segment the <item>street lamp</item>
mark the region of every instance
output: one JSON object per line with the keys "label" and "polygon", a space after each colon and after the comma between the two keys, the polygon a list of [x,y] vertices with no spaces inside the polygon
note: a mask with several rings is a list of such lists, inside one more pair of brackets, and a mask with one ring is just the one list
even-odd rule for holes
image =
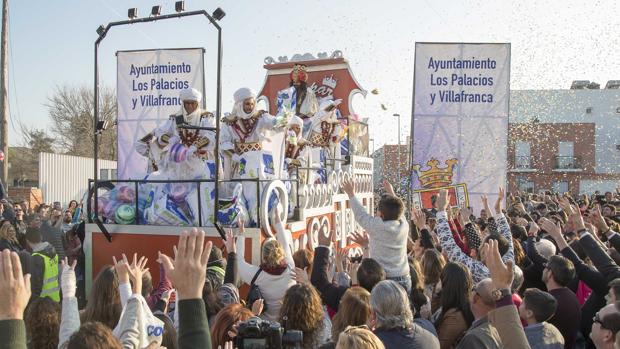
{"label": "street lamp", "polygon": [[397,127],[398,137],[397,136],[398,142],[397,149],[398,163],[397,170],[398,186],[398,190],[400,193],[401,185],[401,167],[400,169],[401,163],[401,155],[400,142],[401,144],[400,137],[401,132],[400,127],[400,114],[396,113],[392,115],[398,118],[398,123]]}

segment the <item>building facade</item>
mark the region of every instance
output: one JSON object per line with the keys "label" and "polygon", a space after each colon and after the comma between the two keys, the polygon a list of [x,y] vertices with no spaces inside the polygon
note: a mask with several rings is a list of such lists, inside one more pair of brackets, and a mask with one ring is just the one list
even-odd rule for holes
{"label": "building facade", "polygon": [[616,88],[594,89],[572,89],[566,90],[517,90],[511,91],[508,155],[509,162],[508,185],[510,191],[518,190],[536,192],[551,190],[558,192],[589,193],[596,190],[611,191],[620,186],[620,91]]}

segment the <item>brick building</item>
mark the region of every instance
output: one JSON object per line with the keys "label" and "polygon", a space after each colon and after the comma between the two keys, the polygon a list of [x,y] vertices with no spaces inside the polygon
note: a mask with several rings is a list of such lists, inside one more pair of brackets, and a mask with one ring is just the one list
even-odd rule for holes
{"label": "brick building", "polygon": [[552,190],[562,192],[582,193],[613,190],[620,185],[620,91],[610,80],[605,89],[579,89],[579,84],[574,84],[570,90],[511,90],[511,108],[509,130],[508,159],[509,163],[508,184],[509,190],[521,190],[537,192],[544,190]]}

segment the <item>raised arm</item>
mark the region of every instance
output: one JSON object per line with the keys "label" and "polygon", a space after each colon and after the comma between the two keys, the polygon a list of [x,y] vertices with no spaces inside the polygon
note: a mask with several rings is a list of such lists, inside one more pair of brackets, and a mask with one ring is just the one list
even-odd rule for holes
{"label": "raised arm", "polygon": [[512,300],[512,296],[509,291],[514,277],[513,262],[509,260],[506,265],[502,260],[498,250],[497,241],[489,240],[482,248],[488,264],[493,287],[497,290],[508,290],[507,294],[496,302],[496,308],[489,313],[489,321],[497,330],[503,343],[503,347],[509,349],[531,349],[520,321],[517,310]]}
{"label": "raised arm", "polygon": [[281,244],[284,250],[285,254],[285,259],[288,266],[294,271],[295,265],[292,254],[292,250],[293,246],[291,233],[285,229],[285,227],[280,218],[281,212],[279,206],[280,205],[276,205],[274,219],[274,225],[276,232],[276,237],[277,241]]}
{"label": "raised arm", "polygon": [[77,286],[76,276],[74,269],[77,261],[75,261],[69,266],[67,258],[65,258],[61,264],[62,273],[61,276],[61,288],[63,296],[61,318],[61,322],[59,332],[58,348],[63,348],[70,338],[72,334],[79,330],[80,324],[80,319],[77,298],[75,297]]}
{"label": "raised arm", "polygon": [[179,240],[177,253],[174,260],[160,253],[160,258],[168,276],[177,289],[179,328],[178,344],[180,348],[188,349],[211,348],[211,341],[205,306],[202,297],[202,291],[206,277],[206,270],[212,246],[211,242],[205,243],[205,232],[194,229],[190,233],[182,232]]}
{"label": "raised arm", "polygon": [[479,261],[475,260],[464,253],[454,240],[448,223],[446,210],[448,207],[449,195],[447,190],[441,190],[438,197],[437,202],[438,209],[441,210],[436,214],[437,222],[436,229],[442,247],[448,256],[449,261],[460,262],[471,271],[474,281],[477,282],[489,276],[487,267]]}

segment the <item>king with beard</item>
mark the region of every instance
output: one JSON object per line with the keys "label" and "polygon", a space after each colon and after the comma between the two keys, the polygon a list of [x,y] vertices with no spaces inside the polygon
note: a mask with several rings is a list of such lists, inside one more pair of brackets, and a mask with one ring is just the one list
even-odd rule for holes
{"label": "king with beard", "polygon": [[[263,148],[268,138],[268,132],[285,127],[288,118],[279,119],[265,111],[256,109],[256,94],[251,88],[241,88],[234,93],[234,106],[232,112],[222,120],[224,124],[221,128],[220,139],[220,147],[224,160],[224,177],[238,179],[273,179],[277,177],[274,165],[273,153],[268,149]],[[255,224],[257,220],[257,209],[259,198],[257,196],[256,183],[249,181],[243,182],[243,193],[250,218],[250,224]],[[264,186],[264,181],[260,186]]]}
{"label": "king with beard", "polygon": [[[170,116],[170,118],[136,143],[136,151],[150,160],[150,170],[147,179],[166,179],[175,180],[198,179],[215,179],[215,119],[213,114],[202,110],[200,106],[202,95],[198,90],[192,88],[180,91],[180,98],[183,104],[179,113]],[[198,208],[196,194],[197,185],[191,183],[171,183],[154,191],[160,194],[152,199],[160,203],[151,207],[147,220],[151,224],[170,223],[174,215],[181,217],[181,223],[198,224]],[[213,223],[213,197],[214,183],[206,182],[200,185],[202,202],[202,224]],[[163,212],[154,212],[159,207]]]}

